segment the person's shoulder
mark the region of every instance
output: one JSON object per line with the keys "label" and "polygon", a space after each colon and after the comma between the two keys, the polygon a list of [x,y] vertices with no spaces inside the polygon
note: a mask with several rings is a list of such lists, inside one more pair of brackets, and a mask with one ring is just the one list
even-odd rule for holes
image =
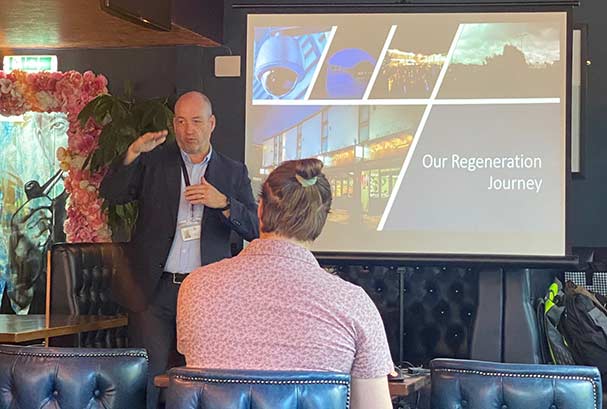
{"label": "person's shoulder", "polygon": [[241,171],[244,166],[244,163],[235,160],[221,153],[214,149],[212,155],[212,160],[216,161],[221,167]]}
{"label": "person's shoulder", "polygon": [[333,307],[340,311],[357,325],[363,325],[374,314],[375,304],[367,292],[360,286],[345,280],[337,275],[325,272],[326,276],[316,283],[323,295]]}
{"label": "person's shoulder", "polygon": [[342,298],[346,299],[350,303],[363,307],[367,307],[374,304],[371,298],[367,292],[360,286],[351,282],[347,281],[335,274],[327,273],[330,277],[334,284],[336,289]]}
{"label": "person's shoulder", "polygon": [[319,267],[319,276],[325,283],[328,287],[332,287],[335,292],[348,299],[356,298],[355,299],[368,297],[365,291],[359,286],[348,281],[347,281],[336,274],[328,272],[321,267]]}

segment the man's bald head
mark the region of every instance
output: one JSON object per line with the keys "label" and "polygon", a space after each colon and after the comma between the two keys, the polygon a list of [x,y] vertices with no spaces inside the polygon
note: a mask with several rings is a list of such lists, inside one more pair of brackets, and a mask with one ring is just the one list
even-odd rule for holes
{"label": "man's bald head", "polygon": [[177,112],[180,106],[186,104],[192,106],[199,106],[202,111],[207,118],[212,115],[212,104],[209,98],[204,94],[198,91],[189,91],[180,96],[177,101],[175,105],[175,112]]}

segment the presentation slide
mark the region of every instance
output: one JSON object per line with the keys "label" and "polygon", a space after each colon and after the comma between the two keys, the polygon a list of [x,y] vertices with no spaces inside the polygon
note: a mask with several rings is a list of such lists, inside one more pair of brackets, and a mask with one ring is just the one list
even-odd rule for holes
{"label": "presentation slide", "polygon": [[567,16],[565,12],[537,12],[533,13],[314,14],[261,14],[248,16],[246,132],[246,160],[256,193],[267,175],[283,161],[311,157],[321,159],[333,192],[333,206],[323,233],[314,244],[313,250],[321,252],[474,255],[565,256],[566,120],[566,38]]}

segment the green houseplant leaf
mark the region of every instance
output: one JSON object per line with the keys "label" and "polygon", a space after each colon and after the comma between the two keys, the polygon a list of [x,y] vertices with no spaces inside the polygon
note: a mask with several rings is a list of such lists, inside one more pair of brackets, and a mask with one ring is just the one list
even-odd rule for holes
{"label": "green houseplant leaf", "polygon": [[[129,94],[125,97],[119,97],[106,94],[99,96],[88,103],[77,116],[83,127],[91,117],[102,127],[97,149],[86,158],[83,167],[95,171],[107,166],[122,156],[133,141],[146,132],[168,129],[167,140],[174,140],[173,119],[173,113],[169,106],[166,98],[159,98],[147,100],[135,100]],[[108,220],[114,234],[114,238],[128,238],[137,218],[138,211],[136,202],[114,206],[104,203],[104,207],[108,209]]]}

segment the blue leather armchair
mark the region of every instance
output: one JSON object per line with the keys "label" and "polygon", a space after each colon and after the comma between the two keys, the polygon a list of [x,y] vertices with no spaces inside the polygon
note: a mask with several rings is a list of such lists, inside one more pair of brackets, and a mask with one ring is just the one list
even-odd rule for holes
{"label": "blue leather armchair", "polygon": [[145,409],[145,402],[147,371],[147,355],[144,350],[130,349],[87,349],[28,347],[0,345],[0,409],[16,408],[23,409],[37,409],[49,407],[65,409],[102,409]]}
{"label": "blue leather armchair", "polygon": [[562,366],[531,364],[519,364],[447,359],[436,359],[430,362],[431,374],[431,405],[433,409],[531,409],[535,408],[566,409],[601,409],[602,405],[601,379],[597,368],[581,366]]}
{"label": "blue leather armchair", "polygon": [[350,374],[318,372],[215,370],[211,369],[181,368],[174,368],[169,371],[169,387],[167,393],[167,409],[254,409],[348,409],[350,405]]}

